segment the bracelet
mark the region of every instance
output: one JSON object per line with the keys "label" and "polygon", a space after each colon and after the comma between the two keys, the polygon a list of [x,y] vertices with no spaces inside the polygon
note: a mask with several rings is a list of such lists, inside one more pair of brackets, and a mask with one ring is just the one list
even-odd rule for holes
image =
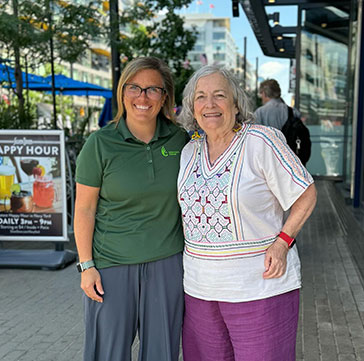
{"label": "bracelet", "polygon": [[286,234],[285,232],[281,231],[279,235],[277,236],[280,238],[285,241],[288,245],[288,246],[290,249],[293,245],[295,241],[295,238],[293,238]]}

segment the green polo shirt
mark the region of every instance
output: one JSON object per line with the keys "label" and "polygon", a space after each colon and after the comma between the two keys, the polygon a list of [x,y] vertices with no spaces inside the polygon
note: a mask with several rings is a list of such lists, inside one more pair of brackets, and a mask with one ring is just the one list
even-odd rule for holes
{"label": "green polo shirt", "polygon": [[165,258],[182,251],[183,247],[183,235],[180,210],[177,200],[177,179],[179,168],[180,152],[189,139],[187,134],[181,129],[172,123],[160,118],[157,122],[156,132],[151,141],[147,144],[135,138],[128,129],[123,118],[118,124],[112,123],[97,131],[90,136],[81,151],[77,159],[76,182],[87,186],[100,187],[95,224],[93,243],[93,257],[98,268],[103,268],[123,264],[135,264],[153,261]]}

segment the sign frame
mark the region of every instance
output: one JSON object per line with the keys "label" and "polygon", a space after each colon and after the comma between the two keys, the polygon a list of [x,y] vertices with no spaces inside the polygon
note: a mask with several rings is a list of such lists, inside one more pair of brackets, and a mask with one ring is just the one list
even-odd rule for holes
{"label": "sign frame", "polygon": [[[59,144],[59,157],[57,154],[58,164],[58,168],[60,176],[58,178],[60,183],[59,187],[61,195],[61,201],[58,203],[61,205],[61,213],[50,213],[46,211],[37,213],[39,215],[43,214],[48,216],[57,215],[61,220],[61,225],[57,229],[56,235],[48,235],[40,233],[35,235],[23,235],[20,230],[17,234],[11,235],[4,235],[0,224],[0,241],[36,241],[59,242],[69,242],[67,218],[67,201],[66,178],[65,145],[64,130],[13,130],[0,130],[0,157],[6,157],[11,155],[16,157],[20,156],[14,148],[8,154],[4,150],[5,144],[19,144],[18,152],[19,154],[21,145],[25,146],[28,144],[32,144],[32,138],[38,138],[36,141],[37,144],[45,144],[50,145],[55,144]],[[31,213],[21,213],[20,211],[18,219],[23,219]],[[53,139],[58,136],[57,142],[47,140],[47,136]],[[14,214],[3,211],[0,212],[0,216],[8,213],[12,215]],[[45,137],[44,141],[38,139],[40,137]],[[5,203],[4,199],[4,207],[6,208]]]}

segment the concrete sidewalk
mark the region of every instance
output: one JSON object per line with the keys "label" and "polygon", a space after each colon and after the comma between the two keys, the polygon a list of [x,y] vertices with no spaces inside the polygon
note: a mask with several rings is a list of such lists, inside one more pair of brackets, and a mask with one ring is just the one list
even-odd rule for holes
{"label": "concrete sidewalk", "polygon": [[[337,207],[333,201],[335,189],[329,181],[318,181],[318,206],[299,236],[298,244],[302,262],[303,286],[301,294],[301,306],[299,328],[297,343],[297,361],[364,361],[364,293],[363,280],[351,254],[347,243],[350,233],[343,226]],[[6,269],[0,269],[0,361],[81,361],[83,341],[83,316],[79,276],[73,264],[65,269],[57,271]],[[24,247],[24,244],[4,243],[3,247]],[[134,346],[134,360],[137,360],[137,341]]]}

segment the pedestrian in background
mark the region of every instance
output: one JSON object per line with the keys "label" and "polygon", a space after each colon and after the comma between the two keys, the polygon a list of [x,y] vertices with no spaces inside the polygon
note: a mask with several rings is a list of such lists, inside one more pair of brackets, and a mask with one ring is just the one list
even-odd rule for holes
{"label": "pedestrian in background", "polygon": [[309,130],[301,120],[299,111],[286,105],[281,97],[281,90],[277,81],[273,79],[264,80],[260,85],[259,92],[264,105],[258,108],[255,112],[256,123],[273,127],[282,131],[289,146],[292,150],[299,158],[305,167],[311,155],[311,143]]}
{"label": "pedestrian in background", "polygon": [[[282,129],[288,118],[288,108],[287,106],[281,97],[281,89],[278,82],[274,79],[267,79],[260,84],[259,89],[259,94],[262,100],[263,105],[256,110],[254,114],[256,120],[256,124],[260,124],[264,125],[271,126],[280,130]],[[293,107],[293,112],[295,116],[299,117],[300,113],[295,109]]]}
{"label": "pedestrian in background", "polygon": [[182,267],[183,234],[177,197],[177,178],[181,150],[189,139],[186,133],[175,124],[173,108],[174,104],[174,86],[170,70],[161,60],[153,57],[143,57],[131,61],[125,68],[120,79],[117,92],[118,112],[113,121],[90,136],[78,157],[76,174],[77,190],[74,227],[81,274],[81,287],[84,292],[85,326],[85,340],[84,361],[131,361],[131,346],[138,331],[140,341],[139,360],[158,361],[178,361],[183,306]]}
{"label": "pedestrian in background", "polygon": [[[188,130],[196,131],[182,152],[178,182],[178,197],[181,206],[185,237],[184,266],[185,312],[183,327],[183,349],[184,361],[295,361],[295,348],[299,308],[299,290],[301,286],[300,261],[294,239],[314,208],[316,197],[316,192],[312,177],[289,149],[281,132],[269,127],[249,124],[253,117],[248,105],[247,97],[231,73],[216,66],[204,66],[193,75],[184,90],[183,107],[178,120]],[[283,212],[290,209],[290,216],[283,222]]]}

